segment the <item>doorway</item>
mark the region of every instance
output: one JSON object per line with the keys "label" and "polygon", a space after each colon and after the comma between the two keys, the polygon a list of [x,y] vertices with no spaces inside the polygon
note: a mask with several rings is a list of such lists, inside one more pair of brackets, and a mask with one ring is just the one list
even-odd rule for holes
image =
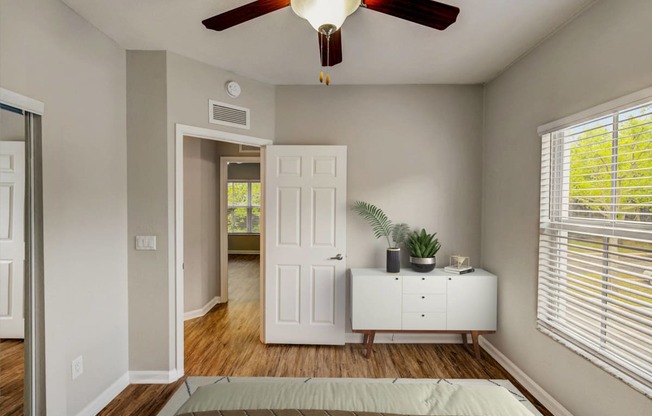
{"label": "doorway", "polygon": [[[249,157],[256,156],[248,152],[257,150],[259,154],[263,152],[264,146],[272,144],[271,140],[178,124],[174,127],[176,131],[175,148],[175,185],[176,192],[174,208],[176,222],[175,231],[176,235],[174,248],[175,272],[172,276],[174,286],[176,290],[176,332],[174,345],[176,350],[176,374],[177,378],[184,374],[184,322],[188,311],[185,304],[185,283],[189,265],[187,261],[196,251],[187,254],[188,247],[185,242],[186,222],[190,218],[185,211],[185,194],[190,188],[186,189],[187,180],[184,176],[185,172],[186,138],[195,142],[195,152],[198,143],[200,150],[204,147],[204,155],[208,154],[210,158],[220,154],[206,149],[233,146],[238,150],[232,157]],[[228,300],[228,280],[226,284],[226,290],[222,291],[222,282],[226,280],[228,268],[224,267],[224,275],[221,268],[228,264],[228,250],[224,250],[225,261],[222,261],[222,250],[215,250],[210,254],[220,259],[218,263],[220,278],[220,291],[211,298],[214,304]],[[199,302],[192,311],[199,316],[212,308],[211,304]],[[220,218],[219,214],[221,201],[214,209],[215,221],[227,223],[225,217]],[[219,246],[227,247],[229,239],[218,234]],[[222,170],[218,158],[217,168]]]}
{"label": "doorway", "polygon": [[[256,277],[259,278],[261,242],[260,238],[262,189],[261,185],[260,156],[221,156],[220,161],[221,182],[220,193],[220,242],[221,276],[228,276],[221,279],[222,301],[226,303],[231,299],[229,295],[230,280],[234,279],[235,285],[250,281],[244,286],[250,286],[255,282],[246,280],[245,276],[257,271]],[[240,144],[239,148],[241,153],[257,153],[249,149],[243,152],[243,148]],[[250,292],[253,288],[240,287],[239,289]]]}

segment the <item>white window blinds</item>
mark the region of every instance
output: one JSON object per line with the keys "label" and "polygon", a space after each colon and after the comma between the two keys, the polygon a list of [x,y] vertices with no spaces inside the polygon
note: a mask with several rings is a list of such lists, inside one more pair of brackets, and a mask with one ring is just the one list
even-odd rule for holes
{"label": "white window blinds", "polygon": [[652,100],[542,134],[541,207],[539,248],[538,325],[540,330],[609,371],[647,395],[652,397]]}

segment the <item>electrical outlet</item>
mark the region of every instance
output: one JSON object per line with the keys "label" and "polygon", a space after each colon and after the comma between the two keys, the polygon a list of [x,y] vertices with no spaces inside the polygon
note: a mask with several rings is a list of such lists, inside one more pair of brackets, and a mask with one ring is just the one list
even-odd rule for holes
{"label": "electrical outlet", "polygon": [[83,366],[83,357],[79,356],[72,361],[72,379],[74,380],[80,376],[83,372],[84,371]]}

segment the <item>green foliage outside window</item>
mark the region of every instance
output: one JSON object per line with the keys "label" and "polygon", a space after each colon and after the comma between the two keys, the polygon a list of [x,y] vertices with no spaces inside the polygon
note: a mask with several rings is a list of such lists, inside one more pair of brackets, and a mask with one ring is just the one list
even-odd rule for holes
{"label": "green foliage outside window", "polygon": [[[652,105],[621,114],[614,122],[611,116],[595,122],[595,126],[581,126],[585,131],[579,135],[571,146],[570,155],[570,216],[610,220],[644,222],[652,222],[652,163],[652,109]],[[616,138],[613,137],[613,127],[616,123],[618,133]]]}
{"label": "green foliage outside window", "polygon": [[228,199],[228,208],[227,225],[228,233],[260,233],[260,204],[261,200],[260,191],[260,182],[242,181],[228,182],[228,189],[227,193]]}
{"label": "green foliage outside window", "polygon": [[[652,226],[652,103],[626,112],[608,116],[565,131],[566,149],[566,160],[561,169],[569,171],[567,217],[592,222],[613,222],[629,229]],[[600,294],[607,292],[609,298],[633,305],[651,304],[652,289],[640,273],[647,268],[652,257],[652,243],[633,239],[613,238],[583,234],[569,233],[567,243],[568,247],[567,268],[575,280],[569,285]]]}

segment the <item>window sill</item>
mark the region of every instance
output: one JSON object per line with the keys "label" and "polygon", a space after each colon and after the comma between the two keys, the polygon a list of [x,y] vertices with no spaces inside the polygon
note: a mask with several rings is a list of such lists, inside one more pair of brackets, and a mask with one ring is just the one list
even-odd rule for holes
{"label": "window sill", "polygon": [[242,232],[244,233],[228,233],[228,236],[260,236],[260,233],[246,233]]}

